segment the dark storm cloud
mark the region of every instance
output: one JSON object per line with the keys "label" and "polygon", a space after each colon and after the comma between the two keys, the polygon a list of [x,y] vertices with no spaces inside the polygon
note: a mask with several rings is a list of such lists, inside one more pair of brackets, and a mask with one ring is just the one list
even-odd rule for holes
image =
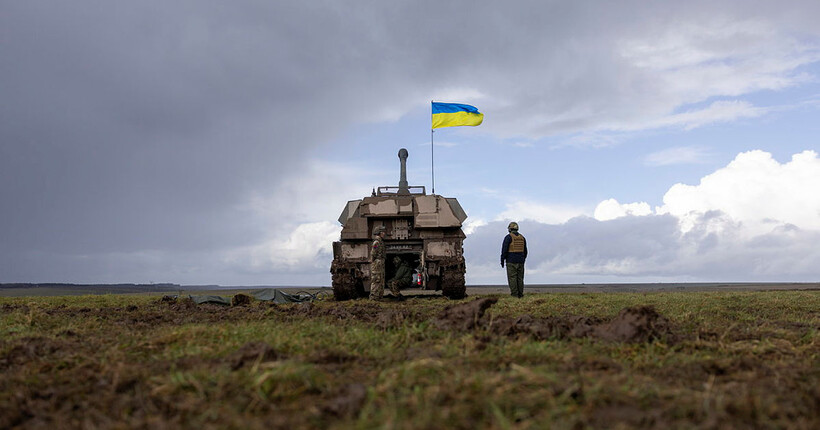
{"label": "dark storm cloud", "polygon": [[[183,253],[245,245],[257,241],[266,221],[246,211],[249,195],[274,189],[279,179],[299,174],[304,153],[338,134],[344,128],[403,98],[412,100],[399,83],[423,68],[424,59],[406,49],[410,39],[390,38],[391,24],[406,18],[396,14],[386,18],[331,2],[305,4],[254,2],[228,5],[216,2],[155,2],[119,3],[89,1],[72,3],[12,2],[4,4],[0,18],[1,54],[0,89],[4,99],[0,111],[0,196],[3,206],[1,229],[5,280],[41,280],[36,264],[16,264],[21,260],[60,264],[69,279],[71,270],[91,279],[113,266],[105,262],[113,255],[163,251],[182,261]],[[88,256],[87,268],[64,262],[77,256]]]}
{"label": "dark storm cloud", "polygon": [[[259,232],[238,207],[253,181],[271,181],[288,172],[302,151],[332,134],[345,115],[330,115],[317,95],[331,90],[320,60],[309,55],[318,38],[303,44],[293,42],[311,33],[304,25],[311,11],[249,9],[241,10],[196,3],[169,4],[165,2],[113,3],[108,2],[62,3],[13,2],[4,4],[0,26],[2,69],[0,79],[3,101],[0,113],[0,196],[4,205],[0,233],[4,253],[19,258],[36,254],[44,263],[54,254],[78,255],[147,250],[187,251],[245,244]],[[308,127],[307,105],[318,117],[328,116],[328,131]],[[18,265],[2,268],[6,276],[20,273]],[[35,266],[20,277],[39,280]]]}
{"label": "dark storm cloud", "polygon": [[109,2],[63,3],[14,2],[4,5],[2,28],[2,141],[2,197],[5,204],[3,230],[4,244],[59,250],[105,251],[114,248],[195,248],[247,241],[251,234],[240,222],[230,222],[250,182],[272,180],[285,173],[305,150],[331,136],[348,120],[340,108],[344,101],[329,102],[345,88],[336,86],[345,61],[326,61],[327,39],[316,30],[332,31],[340,25],[330,14],[315,16],[310,8],[291,11],[284,7],[253,6],[234,8],[196,2],[187,3],[147,2],[115,5]]}

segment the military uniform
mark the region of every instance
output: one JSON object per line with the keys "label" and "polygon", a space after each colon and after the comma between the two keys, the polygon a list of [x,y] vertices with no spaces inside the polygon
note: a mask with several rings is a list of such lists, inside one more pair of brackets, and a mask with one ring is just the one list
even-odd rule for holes
{"label": "military uniform", "polygon": [[504,267],[506,263],[508,282],[512,297],[523,297],[524,283],[524,266],[528,251],[526,241],[523,235],[518,233],[518,227],[517,223],[511,222],[508,227],[509,234],[503,240],[501,254],[501,266]]}
{"label": "military uniform", "polygon": [[371,285],[369,298],[372,300],[382,300],[385,281],[385,247],[381,233],[385,231],[382,229],[376,229],[375,239],[373,240],[370,256],[370,279]]}

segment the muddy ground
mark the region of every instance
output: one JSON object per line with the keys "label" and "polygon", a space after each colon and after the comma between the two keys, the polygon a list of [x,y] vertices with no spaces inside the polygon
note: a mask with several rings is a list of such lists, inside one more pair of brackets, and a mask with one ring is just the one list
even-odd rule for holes
{"label": "muddy ground", "polygon": [[[820,346],[817,342],[818,314],[809,314],[802,321],[776,325],[778,335],[769,339],[754,330],[717,330],[713,326],[693,327],[672,321],[651,305],[625,306],[614,317],[493,312],[505,298],[492,296],[455,303],[439,298],[419,298],[400,303],[355,302],[278,305],[234,298],[235,306],[197,305],[191,300],[168,297],[124,306],[90,307],[17,302],[0,304],[6,335],[0,341],[0,428],[367,428],[375,425],[399,428],[435,428],[444,421],[452,428],[554,427],[559,428],[670,428],[820,428]],[[260,323],[301,331],[305,321],[323,325],[374,329],[375,336],[393,336],[398,347],[373,352],[342,339],[325,345],[275,344],[275,332],[231,346],[231,330]],[[406,408],[425,408],[425,394],[437,400],[438,421],[403,415]],[[439,365],[455,365],[459,371],[453,382],[423,379]],[[545,345],[568,351],[565,359],[546,359],[526,350],[540,350]],[[173,334],[174,327],[195,327],[203,340]],[[393,385],[395,368],[403,369],[394,378],[408,378],[415,383]],[[425,370],[408,376],[409,363]],[[496,410],[480,407],[489,397]],[[491,385],[470,372],[495,380]],[[520,399],[505,407],[509,395]],[[497,394],[500,386],[510,394]],[[509,348],[523,349],[518,355]],[[233,336],[255,338],[241,333]]]}
{"label": "muddy ground", "polygon": [[[0,284],[0,297],[24,297],[101,294],[134,294],[167,293],[214,295],[232,295],[238,292],[247,292],[263,288],[274,288],[293,293],[300,291],[317,292],[331,292],[330,287],[305,286],[301,287],[274,286],[270,287],[226,287],[183,285],[172,287],[161,285],[134,285],[125,287],[121,285],[87,285],[53,284],[34,285],[30,284]],[[525,293],[535,294],[542,293],[614,293],[669,292],[747,291],[798,290],[820,290],[820,283],[785,283],[771,282],[769,283],[665,283],[547,284],[529,284],[525,286]],[[467,285],[467,296],[510,293],[507,285]],[[406,294],[415,295],[436,295],[441,293],[414,289],[408,289]]]}

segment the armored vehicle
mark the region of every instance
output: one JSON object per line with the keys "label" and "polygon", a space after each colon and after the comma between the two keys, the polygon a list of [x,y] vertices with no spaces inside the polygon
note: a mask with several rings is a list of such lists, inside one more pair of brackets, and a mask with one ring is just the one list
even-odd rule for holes
{"label": "armored vehicle", "polygon": [[384,186],[376,188],[369,197],[348,201],[339,218],[342,228],[340,240],[333,243],[333,259],[330,270],[332,277],[332,287],[336,300],[345,300],[366,296],[370,289],[370,255],[374,229],[384,227],[386,234],[384,241],[386,253],[385,264],[385,279],[389,281],[393,276],[397,268],[394,262],[395,255],[415,269],[413,279],[414,287],[429,290],[441,290],[444,296],[454,299],[464,298],[465,292],[465,263],[462,246],[465,235],[461,228],[467,216],[455,198],[447,198],[434,194],[426,194],[425,186],[408,186],[406,171],[407,149],[401,148],[398,154],[400,161],[400,179],[398,187]]}

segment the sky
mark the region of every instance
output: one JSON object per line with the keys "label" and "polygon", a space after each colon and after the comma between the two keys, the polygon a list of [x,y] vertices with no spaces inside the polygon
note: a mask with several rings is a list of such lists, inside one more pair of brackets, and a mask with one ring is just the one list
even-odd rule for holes
{"label": "sky", "polygon": [[[820,75],[820,1],[691,1],[687,2],[605,1],[301,1],[18,1],[0,1],[0,282],[153,283],[330,286],[331,243],[340,237],[338,218],[347,201],[368,196],[373,187],[398,184],[400,147],[409,150],[408,181],[445,196],[457,198],[467,214],[465,247],[468,284],[504,284],[498,256],[508,221],[517,221],[528,242],[527,283],[670,282],[820,282]],[[430,100],[474,104],[485,116],[481,126],[436,129],[431,152]]]}

